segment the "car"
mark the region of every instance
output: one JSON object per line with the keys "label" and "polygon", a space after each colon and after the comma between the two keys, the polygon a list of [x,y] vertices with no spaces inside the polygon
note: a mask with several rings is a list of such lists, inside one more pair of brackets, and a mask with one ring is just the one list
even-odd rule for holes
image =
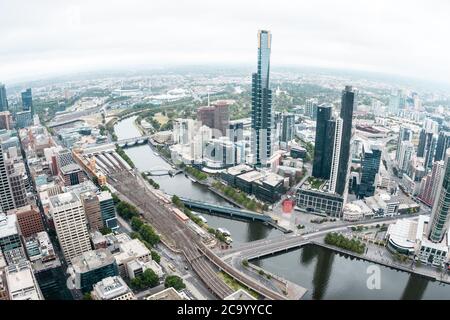
{"label": "car", "polygon": [[189,270],[188,266],[186,264],[184,267],[185,270]]}

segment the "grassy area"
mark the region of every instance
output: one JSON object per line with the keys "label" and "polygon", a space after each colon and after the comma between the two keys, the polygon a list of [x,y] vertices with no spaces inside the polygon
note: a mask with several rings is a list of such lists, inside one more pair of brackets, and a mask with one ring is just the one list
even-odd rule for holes
{"label": "grassy area", "polygon": [[257,299],[258,299],[259,295],[259,294],[252,290],[244,286],[233,278],[227,274],[223,272],[219,272],[218,274],[221,279],[229,286],[234,290],[236,291],[240,289],[242,289],[244,290]]}
{"label": "grassy area", "polygon": [[311,186],[311,187],[315,189],[319,189],[320,187],[324,182],[323,180],[315,178],[311,176],[307,179]]}
{"label": "grassy area", "polygon": [[213,182],[213,187],[232,199],[236,202],[242,205],[247,209],[253,211],[262,212],[268,210],[267,204],[262,204],[250,198],[243,192],[230,186],[228,186],[220,182],[217,181]]}

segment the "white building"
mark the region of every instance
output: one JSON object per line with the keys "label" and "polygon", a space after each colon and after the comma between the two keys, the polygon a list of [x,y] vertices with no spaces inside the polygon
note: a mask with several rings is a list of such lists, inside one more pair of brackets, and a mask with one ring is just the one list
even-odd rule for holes
{"label": "white building", "polygon": [[198,131],[201,126],[201,122],[191,119],[183,119],[179,118],[174,120],[173,125],[173,140],[175,144],[189,144],[193,140],[194,136]]}
{"label": "white building", "polygon": [[87,251],[91,250],[90,240],[87,225],[87,221],[82,203],[74,192],[70,192],[57,195],[50,198],[50,214],[53,220],[58,238],[60,244],[65,258],[68,263],[70,263],[71,259]]}
{"label": "white building", "polygon": [[44,299],[37,282],[30,264],[28,261],[23,261],[18,264],[9,265],[6,269],[6,274],[5,274],[8,291],[9,296],[10,300],[44,300]]}
{"label": "white building", "polygon": [[118,276],[114,276],[105,278],[99,282],[94,285],[92,293],[92,298],[95,300],[136,300],[136,297],[122,278]]}

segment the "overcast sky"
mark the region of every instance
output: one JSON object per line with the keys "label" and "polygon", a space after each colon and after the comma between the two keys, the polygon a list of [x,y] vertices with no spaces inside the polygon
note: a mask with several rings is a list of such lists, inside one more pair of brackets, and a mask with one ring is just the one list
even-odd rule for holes
{"label": "overcast sky", "polygon": [[140,0],[111,0],[77,1],[43,0],[35,1],[13,0],[0,0],[0,82],[21,78],[37,78],[47,74],[89,70],[140,64],[156,66],[164,64],[199,64],[204,63],[256,65],[257,29],[268,29],[273,32],[271,66],[297,65],[352,69],[390,73],[450,83],[450,1],[442,0],[366,0],[290,0],[260,1],[236,0]]}

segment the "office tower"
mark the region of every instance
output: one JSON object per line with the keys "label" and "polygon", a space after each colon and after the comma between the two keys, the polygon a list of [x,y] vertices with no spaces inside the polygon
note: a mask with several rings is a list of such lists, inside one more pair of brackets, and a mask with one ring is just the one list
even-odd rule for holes
{"label": "office tower", "polygon": [[445,151],[450,147],[450,132],[448,131],[440,131],[439,134],[436,146],[434,161],[438,161],[443,160],[445,155]]}
{"label": "office tower", "polygon": [[50,214],[53,220],[60,245],[67,263],[69,263],[72,258],[81,254],[84,252],[91,250],[91,246],[87,226],[87,222],[82,202],[74,192],[69,192],[67,193],[59,194],[50,198]]}
{"label": "office tower", "polygon": [[258,57],[257,72],[252,74],[252,109],[251,113],[252,125],[252,137],[251,141],[252,153],[254,157],[254,163],[257,165],[265,164],[272,154],[271,138],[273,124],[272,113],[272,92],[269,87],[270,58],[271,44],[271,34],[269,31],[261,30],[258,33]]}
{"label": "office tower", "polygon": [[25,205],[27,206],[20,207],[16,209],[10,210],[6,213],[9,215],[16,215],[19,228],[22,235],[25,238],[29,237],[38,233],[44,231],[44,226],[42,218],[38,208],[30,205]]}
{"label": "office tower", "polygon": [[8,109],[8,103],[7,98],[5,85],[1,83],[0,84],[0,112],[9,110]]}
{"label": "office tower", "polygon": [[414,146],[412,142],[410,141],[402,141],[400,145],[400,149],[398,161],[397,160],[399,170],[401,174],[406,173],[408,169],[409,164],[413,156],[414,152]]}
{"label": "office tower", "polygon": [[286,113],[288,114],[282,114],[282,126],[281,141],[286,143],[294,139],[295,135],[295,118],[294,114]]}
{"label": "office tower", "polygon": [[8,171],[8,175],[12,192],[15,208],[26,206],[28,204],[27,193],[28,178],[25,171],[20,171],[16,169],[12,162],[6,166]]}
{"label": "office tower", "polygon": [[76,162],[74,160],[73,158],[72,153],[69,149],[64,149],[62,150],[56,151],[56,160],[58,169],[65,166]]}
{"label": "office tower", "polygon": [[343,122],[342,118],[338,118],[335,120],[335,124],[334,137],[332,142],[332,146],[333,152],[332,154],[331,167],[329,185],[330,192],[335,193],[337,192],[338,180],[340,164],[341,145],[342,137],[343,126]]}
{"label": "office tower", "polygon": [[329,179],[330,175],[331,165],[333,153],[333,147],[335,126],[335,122],[332,118],[332,106],[323,104],[318,107],[317,110],[316,131],[314,152],[313,167],[312,175],[317,178],[324,179]]}
{"label": "office tower", "polygon": [[110,192],[108,191],[103,191],[98,194],[98,198],[100,206],[101,215],[103,223],[103,226],[114,230],[118,228],[118,224],[116,215],[115,211],[114,202]]}
{"label": "office tower", "polygon": [[88,292],[92,290],[94,285],[103,279],[108,277],[117,276],[119,272],[115,259],[108,249],[100,248],[100,249],[84,252],[76,256],[71,259],[72,268],[69,272],[75,288],[84,292]]}
{"label": "office tower", "polygon": [[207,143],[204,158],[206,162],[206,166],[213,168],[220,168],[235,165],[235,147],[234,143],[229,140],[228,137],[222,137],[218,139],[212,139]]}
{"label": "office tower", "polygon": [[437,243],[442,241],[446,232],[448,231],[450,215],[449,213],[450,207],[450,149],[447,149],[446,152],[445,161],[442,175],[439,183],[435,200],[433,206],[429,226],[429,237],[430,241]]}
{"label": "office tower", "polygon": [[71,163],[67,165],[60,167],[59,170],[61,179],[64,183],[64,186],[71,186],[79,184],[86,180],[86,177],[83,171],[79,165],[75,163]]}
{"label": "office tower", "polygon": [[434,202],[435,197],[437,193],[441,176],[443,172],[444,165],[444,161],[440,160],[441,161],[435,161],[432,168],[431,172],[425,177],[425,183],[424,187],[422,191],[419,195],[419,198],[425,203],[430,206],[432,206]]}
{"label": "office tower", "polygon": [[7,130],[12,130],[13,128],[12,120],[12,116],[10,112],[8,111],[2,111],[4,112],[0,112],[0,130],[4,129]]}
{"label": "office tower", "polygon": [[172,138],[175,144],[189,144],[193,139],[198,130],[201,126],[201,122],[191,119],[183,119],[179,118],[174,120],[173,125],[173,129]]}
{"label": "office tower", "polygon": [[97,195],[92,191],[88,191],[80,194],[80,198],[83,204],[84,209],[85,213],[91,231],[97,230],[101,230],[103,227],[103,221],[101,216],[101,212],[100,205]]}
{"label": "office tower", "polygon": [[26,261],[23,261],[17,264],[9,265],[6,269],[6,281],[8,289],[8,293],[11,300],[45,300],[40,289],[32,268],[30,262]]}
{"label": "office tower", "polygon": [[34,114],[33,107],[32,97],[32,93],[31,88],[29,88],[27,89],[21,93],[23,109],[23,111],[30,111],[32,116]]}
{"label": "office tower", "polygon": [[6,215],[6,213],[0,213],[0,251],[4,253],[8,251],[22,247],[17,224],[17,216],[13,214],[11,215]]}
{"label": "office tower", "polygon": [[229,124],[228,132],[228,136],[231,142],[236,142],[244,140],[243,132],[244,128],[243,123],[241,122],[234,122]]}
{"label": "office tower", "polygon": [[1,211],[6,212],[7,210],[14,209],[15,205],[13,196],[13,192],[10,183],[6,166],[7,164],[4,157],[3,148],[1,143],[0,146],[0,207]]}
{"label": "office tower", "polygon": [[305,116],[308,116],[310,119],[315,120],[316,120],[317,116],[318,106],[318,100],[314,98],[306,100],[305,107]]}
{"label": "office tower", "polygon": [[402,126],[400,126],[399,133],[397,141],[397,148],[395,158],[398,162],[400,154],[400,147],[402,142],[405,141],[411,141],[412,139],[412,134],[413,136],[412,130],[406,127]]}
{"label": "office tower", "polygon": [[376,188],[375,181],[376,176],[379,170],[381,158],[381,150],[379,146],[372,145],[372,146],[367,145],[363,145],[362,157],[361,162],[361,176],[360,183],[358,189],[358,197],[363,198],[373,196]]}
{"label": "office tower", "polygon": [[395,94],[392,93],[389,98],[389,112],[396,114],[400,108],[400,97],[399,92]]}
{"label": "office tower", "polygon": [[229,124],[229,103],[226,101],[215,101],[211,106],[207,106],[201,107],[197,110],[197,120],[201,122],[203,125],[207,126],[212,129],[218,130],[219,131],[213,132],[215,137],[226,135],[226,130]]}
{"label": "office tower", "polygon": [[435,153],[437,143],[437,139],[438,139],[437,135],[433,134],[431,137],[431,140],[429,146],[428,144],[425,150],[424,165],[424,166],[427,172],[432,166],[432,165]]}
{"label": "office tower", "polygon": [[350,144],[352,133],[352,120],[354,105],[354,100],[355,94],[351,86],[346,86],[342,94],[340,116],[342,120],[342,134],[340,142],[340,148],[339,165],[337,173],[336,185],[335,192],[341,195],[344,195],[347,183],[348,178],[349,166]]}

